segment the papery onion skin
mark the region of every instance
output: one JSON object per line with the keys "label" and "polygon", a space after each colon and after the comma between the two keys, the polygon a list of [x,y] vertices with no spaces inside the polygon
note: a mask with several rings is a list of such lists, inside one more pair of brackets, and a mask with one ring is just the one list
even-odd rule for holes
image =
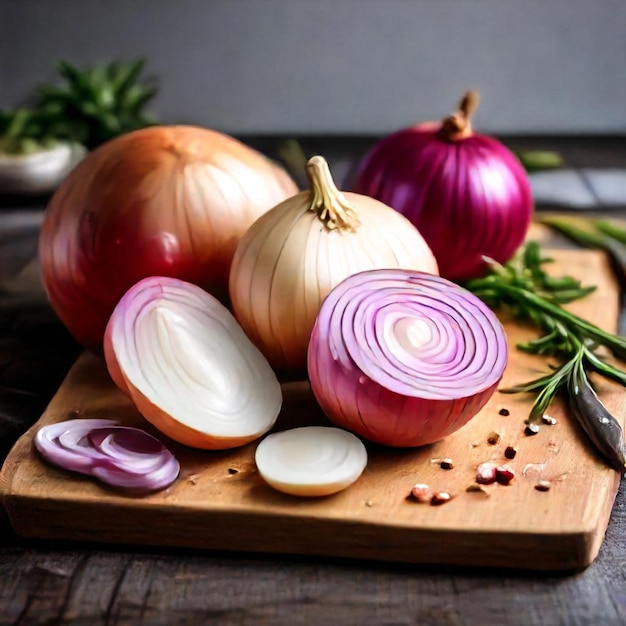
{"label": "papery onion skin", "polygon": [[191,126],[154,126],[129,133],[106,143],[87,156],[67,177],[54,194],[46,210],[39,240],[39,251],[44,286],[53,309],[74,337],[87,348],[97,353],[101,351],[104,331],[110,315],[121,296],[140,279],[154,275],[173,276],[199,285],[223,299],[227,298],[229,269],[237,242],[254,220],[283,199],[297,193],[297,187],[284,170],[261,154],[227,135],[207,129]]}
{"label": "papery onion skin", "polygon": [[[228,449],[244,445],[258,438],[269,430],[277,419],[282,403],[282,393],[280,384],[269,364],[260,352],[250,341],[227,308],[215,298],[197,286],[171,277],[149,277],[138,282],[122,297],[111,316],[105,335],[104,353],[107,366],[114,382],[130,397],[140,414],[156,428],[174,440],[190,447],[204,449]],[[187,395],[194,402],[200,402],[200,395],[192,395],[198,387],[187,389],[179,388],[176,400],[168,409],[162,405],[169,402],[154,385],[173,385],[179,371],[176,363],[168,361],[160,343],[164,337],[159,334],[160,311],[165,310],[180,317],[181,325],[195,323],[194,329],[221,333],[217,339],[228,343],[209,357],[220,365],[222,380],[189,380],[193,383],[212,385],[238,385],[237,389],[220,389],[213,398],[217,404],[225,402],[246,402],[238,416],[252,415],[256,421],[239,432],[241,421],[233,426],[232,420],[219,432],[207,422],[194,427],[185,422],[188,417]],[[185,362],[201,373],[204,363],[203,350],[209,349],[199,334],[188,338],[197,354],[184,356],[192,359]],[[145,376],[148,359],[158,360],[160,370],[168,376],[161,382]],[[139,333],[144,332],[147,324],[148,332],[153,332],[151,345],[142,345]],[[233,355],[239,366],[235,372],[227,360]],[[207,415],[215,407],[206,407]],[[175,336],[170,341],[174,343],[180,339]],[[185,344],[181,344],[181,355]]]}
{"label": "papery onion skin", "polygon": [[375,268],[402,267],[437,274],[437,264],[432,252],[418,231],[408,220],[389,207],[367,196],[337,190],[324,159],[316,155],[306,166],[312,187],[279,204],[256,221],[242,238],[234,256],[230,278],[230,296],[235,316],[253,342],[260,348],[275,370],[291,375],[306,371],[306,354],[311,331],[322,301],[334,286],[350,274]]}
{"label": "papery onion skin", "polygon": [[327,416],[337,425],[379,444],[397,447],[415,447],[435,442],[458,430],[482,409],[496,390],[505,369],[508,355],[505,331],[494,313],[481,301],[468,291],[441,277],[405,270],[373,270],[351,276],[337,286],[324,301],[312,332],[308,355],[308,370],[312,391]]}
{"label": "papery onion skin", "polygon": [[451,118],[441,123],[428,122],[392,133],[375,144],[364,156],[357,170],[353,190],[380,200],[406,216],[421,232],[437,259],[441,276],[457,281],[478,277],[485,273],[484,255],[500,263],[508,261],[524,241],[531,221],[534,207],[529,179],[518,158],[503,144],[494,138],[473,132],[469,123],[470,110],[462,132],[445,132],[446,124]]}

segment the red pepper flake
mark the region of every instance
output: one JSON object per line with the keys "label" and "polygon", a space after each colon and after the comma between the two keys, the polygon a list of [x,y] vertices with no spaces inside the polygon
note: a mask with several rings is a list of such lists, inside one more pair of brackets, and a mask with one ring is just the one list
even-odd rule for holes
{"label": "red pepper flake", "polygon": [[429,501],[432,506],[438,506],[449,502],[452,498],[451,494],[447,492],[444,491],[440,492],[436,492]]}
{"label": "red pepper flake", "polygon": [[410,496],[418,502],[423,503],[430,502],[434,494],[434,490],[430,488],[427,484],[415,484],[412,489]]}
{"label": "red pepper flake", "polygon": [[450,470],[454,468],[454,464],[452,459],[447,457],[442,459],[440,463],[440,467],[445,470]]}
{"label": "red pepper flake", "polygon": [[509,416],[510,414],[509,410],[505,408],[501,408],[499,411],[499,415],[504,416]]}
{"label": "red pepper flake", "polygon": [[494,431],[495,432],[491,432],[488,436],[487,441],[490,445],[495,445],[499,442],[501,438],[500,434]]}
{"label": "red pepper flake", "polygon": [[508,459],[514,459],[517,453],[517,449],[514,446],[510,445],[508,446],[507,446],[504,452],[504,456]]}
{"label": "red pepper flake", "polygon": [[551,486],[551,482],[547,480],[539,480],[536,484],[534,488],[538,491],[545,492],[549,491],[549,490]]}
{"label": "red pepper flake", "polygon": [[495,483],[496,479],[496,466],[492,463],[485,462],[480,464],[477,469],[476,478],[476,482],[483,485]]}
{"label": "red pepper flake", "polygon": [[495,468],[496,480],[499,484],[504,485],[509,485],[514,480],[515,476],[513,470],[506,466],[499,466]]}
{"label": "red pepper flake", "polygon": [[541,419],[544,424],[549,425],[555,425],[557,424],[557,420],[551,416],[543,414]]}

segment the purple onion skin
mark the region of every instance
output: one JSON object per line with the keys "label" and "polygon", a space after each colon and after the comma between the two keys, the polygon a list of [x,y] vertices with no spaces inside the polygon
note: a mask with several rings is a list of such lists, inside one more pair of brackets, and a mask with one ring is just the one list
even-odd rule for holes
{"label": "purple onion skin", "polygon": [[[496,390],[506,367],[508,353],[505,331],[493,312],[472,294],[447,280],[406,270],[374,270],[351,276],[336,287],[324,302],[313,329],[308,352],[309,379],[314,396],[325,413],[334,424],[375,443],[395,447],[416,447],[436,442],[460,429],[484,407]],[[419,378],[422,389],[411,390],[385,376],[369,376],[356,362],[364,352],[369,360],[380,363],[365,342],[359,341],[344,327],[373,326],[368,314],[351,308],[361,289],[370,294],[375,317],[384,309],[402,306],[405,295],[399,294],[397,305],[391,304],[392,296],[377,309],[379,298],[384,298],[384,290],[373,283],[380,277],[396,276],[403,283],[415,281],[418,293],[420,282],[425,285],[427,301],[437,294],[437,289],[452,293],[453,299],[443,295],[449,308],[458,320],[467,319],[469,310],[480,323],[474,322],[473,339],[459,340],[457,353],[471,360],[461,368],[455,367],[454,374],[444,371],[429,387],[429,376],[416,369],[414,377]],[[460,334],[456,321],[451,317],[450,335]],[[432,303],[426,302],[424,311],[434,319],[440,312],[429,313]],[[383,359],[386,372],[394,370],[389,360]]]}
{"label": "purple onion skin", "polygon": [[398,131],[384,138],[372,147],[359,165],[353,189],[357,193],[368,195],[390,206],[405,216],[415,225],[431,248],[439,265],[440,276],[457,281],[470,279],[485,274],[484,255],[502,263],[508,261],[524,241],[531,221],[534,208],[530,184],[526,172],[517,158],[508,148],[494,138],[476,133],[460,139],[446,139],[439,135],[440,124],[427,123]]}

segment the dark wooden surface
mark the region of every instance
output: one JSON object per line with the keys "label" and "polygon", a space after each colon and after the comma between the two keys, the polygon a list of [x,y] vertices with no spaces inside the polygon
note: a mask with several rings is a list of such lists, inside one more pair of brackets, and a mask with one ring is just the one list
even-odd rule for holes
{"label": "dark wooden surface", "polygon": [[[626,493],[622,483],[599,558],[583,572],[558,575],[406,566],[391,564],[191,551],[29,541],[16,537],[0,516],[0,624],[271,624],[446,625],[547,625],[626,624]],[[80,350],[53,316],[40,289],[33,264],[40,213],[38,201],[22,204],[18,220],[17,201],[5,199],[0,215],[0,460],[18,436],[38,417]],[[603,161],[598,165],[626,167],[626,148],[623,141],[554,141],[526,140],[534,146],[559,147],[572,165],[581,167]]]}

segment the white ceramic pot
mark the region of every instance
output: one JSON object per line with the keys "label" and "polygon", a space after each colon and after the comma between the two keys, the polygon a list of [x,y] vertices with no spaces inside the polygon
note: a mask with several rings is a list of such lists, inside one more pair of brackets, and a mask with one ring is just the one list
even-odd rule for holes
{"label": "white ceramic pot", "polygon": [[23,155],[17,155],[0,153],[0,193],[22,195],[34,195],[50,193],[55,190],[68,173],[86,155],[86,148],[77,144],[62,143],[53,148]]}

